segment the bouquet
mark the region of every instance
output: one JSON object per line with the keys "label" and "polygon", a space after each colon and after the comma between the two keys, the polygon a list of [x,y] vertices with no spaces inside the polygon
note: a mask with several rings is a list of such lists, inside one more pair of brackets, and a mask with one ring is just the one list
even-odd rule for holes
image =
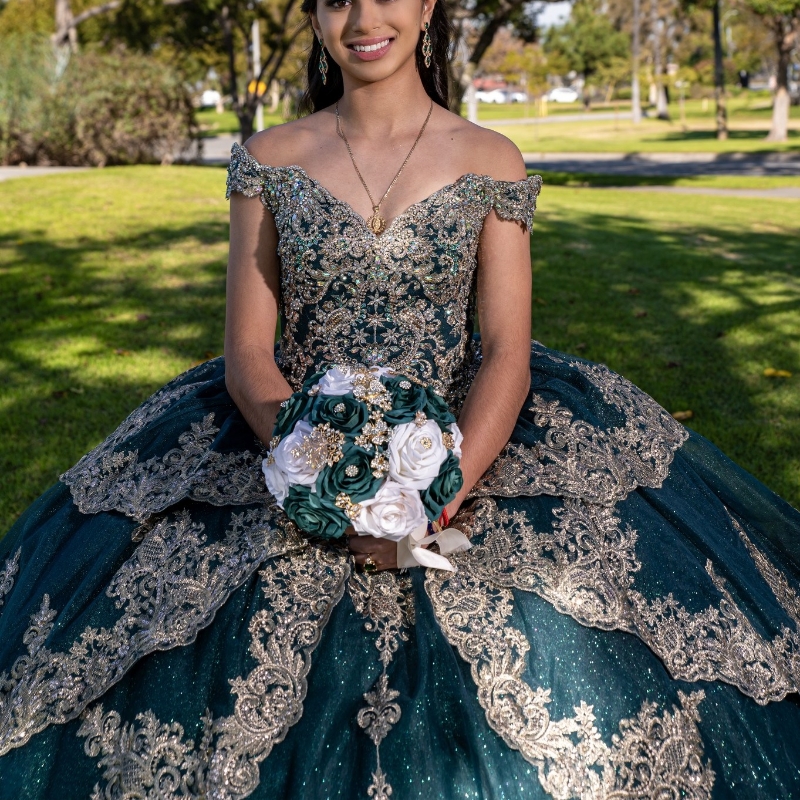
{"label": "bouquet", "polygon": [[[333,367],[310,377],[299,391],[282,403],[268,451],[262,467],[268,489],[292,521],[308,534],[332,539],[340,537],[351,524],[357,533],[404,542],[409,552],[438,536],[426,537],[429,520],[436,520],[464,484],[459,464],[462,437],[454,416],[443,399],[427,387],[385,368]],[[459,533],[464,542],[451,539],[446,552],[462,549],[466,538]],[[415,561],[433,566],[431,555]]]}

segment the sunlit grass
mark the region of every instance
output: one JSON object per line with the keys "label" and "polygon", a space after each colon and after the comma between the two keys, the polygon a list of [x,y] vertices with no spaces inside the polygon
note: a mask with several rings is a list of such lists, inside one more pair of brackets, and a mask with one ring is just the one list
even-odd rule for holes
{"label": "sunlit grass", "polygon": [[647,118],[635,126],[628,117],[620,115],[617,120],[534,123],[498,126],[497,130],[509,138],[524,152],[620,152],[624,153],[649,152],[693,152],[726,153],[786,150],[800,152],[800,120],[791,120],[788,142],[778,144],[765,140],[769,129],[769,117],[759,120],[730,121],[728,140],[717,140],[713,120],[692,120],[684,128],[678,120],[665,121]]}
{"label": "sunlit grass", "polygon": [[[154,390],[190,365],[221,353],[224,321],[224,280],[228,230],[223,169],[183,167],[133,167],[5,182],[0,193],[0,530],[4,530],[28,504]],[[798,245],[800,202],[640,193],[554,185],[555,175],[541,196],[534,236],[534,336],[550,346],[609,364],[643,387],[671,411],[692,409],[692,425],[793,503],[800,506],[800,272]],[[725,185],[760,189],[765,179],[734,178]],[[762,377],[765,367],[791,370],[792,379]],[[716,177],[689,185],[720,185]]]}

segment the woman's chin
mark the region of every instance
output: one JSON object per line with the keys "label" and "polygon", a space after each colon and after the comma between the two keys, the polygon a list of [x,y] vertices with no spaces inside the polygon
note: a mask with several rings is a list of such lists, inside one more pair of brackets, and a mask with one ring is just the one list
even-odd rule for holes
{"label": "woman's chin", "polygon": [[[384,57],[377,61],[365,62],[349,58],[341,70],[360,83],[370,84],[382,81],[392,76],[403,68],[405,62],[395,51],[389,58]],[[410,61],[413,65],[414,58],[412,53]]]}

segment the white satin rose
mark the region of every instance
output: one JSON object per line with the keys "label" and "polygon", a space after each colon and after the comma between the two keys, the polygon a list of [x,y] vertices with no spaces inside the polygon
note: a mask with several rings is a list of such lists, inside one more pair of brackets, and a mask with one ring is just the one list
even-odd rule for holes
{"label": "white satin rose", "polygon": [[262,471],[264,475],[267,488],[270,493],[276,500],[279,507],[283,509],[283,503],[288,494],[289,488],[289,482],[287,476],[277,465],[274,458],[266,457],[262,462]]}
{"label": "white satin rose", "polygon": [[462,456],[462,450],[461,446],[463,442],[463,435],[456,423],[451,423],[448,427],[448,429],[452,435],[453,439],[453,446],[451,449],[454,456],[460,460]]}
{"label": "white satin rose", "polygon": [[269,491],[281,505],[288,494],[290,486],[299,484],[311,486],[312,490],[321,469],[314,469],[309,466],[305,457],[300,454],[296,456],[291,452],[301,446],[304,438],[310,434],[313,428],[306,420],[300,420],[296,424],[292,432],[282,439],[272,451],[272,463],[268,465],[269,457],[262,462],[262,468]]}
{"label": "white satin rose", "polygon": [[352,392],[354,386],[353,375],[348,370],[337,367],[332,367],[321,377],[317,385],[319,393],[323,395],[341,396]]}
{"label": "white satin rose", "polygon": [[388,475],[390,479],[410,489],[425,490],[439,473],[440,467],[447,457],[447,449],[444,445],[439,425],[432,420],[428,420],[420,427],[415,421],[399,425],[394,428],[388,449]]}
{"label": "white satin rose", "polygon": [[396,541],[400,541],[421,525],[427,525],[426,513],[418,492],[387,479],[379,489],[373,498],[360,503],[361,509],[352,524],[357,533]]}

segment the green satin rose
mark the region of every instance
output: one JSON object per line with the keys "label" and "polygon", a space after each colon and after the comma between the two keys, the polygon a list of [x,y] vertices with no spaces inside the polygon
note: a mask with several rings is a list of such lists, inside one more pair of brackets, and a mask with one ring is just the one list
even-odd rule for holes
{"label": "green satin rose", "polygon": [[459,460],[450,452],[448,457],[441,466],[439,474],[428,487],[420,493],[421,498],[429,519],[437,520],[445,506],[454,499],[456,495],[463,485],[463,476],[459,466]]}
{"label": "green satin rose", "polygon": [[448,431],[448,425],[456,421],[455,417],[448,406],[445,400],[430,389],[426,389],[427,401],[425,409],[426,416],[430,419],[436,421],[442,431]]}
{"label": "green satin rose", "polygon": [[340,493],[348,494],[353,504],[374,497],[383,479],[374,477],[370,463],[372,456],[362,449],[353,445],[345,447],[342,458],[330,468],[323,469],[317,479],[317,492],[321,497],[334,498]]}
{"label": "green satin rose", "polygon": [[[428,399],[426,391],[424,387],[402,376],[384,377],[382,381],[390,394],[393,408],[389,411],[384,411],[384,420],[391,425],[398,425],[413,421],[417,412],[425,409]],[[409,388],[404,388],[401,384],[407,384]]]}
{"label": "green satin rose", "polygon": [[296,485],[291,487],[283,505],[285,513],[305,534],[330,539],[340,538],[344,533],[350,522],[344,512],[333,505],[333,497],[329,502],[317,493],[312,493],[309,487],[302,485]]}
{"label": "green satin rose", "polygon": [[289,434],[293,430],[296,423],[309,411],[314,399],[304,392],[296,392],[289,397],[281,407],[277,416],[275,427],[273,432],[273,436],[277,435],[283,437]]}
{"label": "green satin rose", "polygon": [[313,374],[308,378],[303,383],[301,391],[306,394],[312,387],[318,383],[325,373],[324,371],[320,371]]}
{"label": "green satin rose", "polygon": [[369,417],[369,410],[365,403],[357,400],[352,393],[343,395],[320,395],[315,398],[310,413],[310,420],[312,425],[317,425],[328,422],[332,428],[346,434],[356,435],[367,421]]}

